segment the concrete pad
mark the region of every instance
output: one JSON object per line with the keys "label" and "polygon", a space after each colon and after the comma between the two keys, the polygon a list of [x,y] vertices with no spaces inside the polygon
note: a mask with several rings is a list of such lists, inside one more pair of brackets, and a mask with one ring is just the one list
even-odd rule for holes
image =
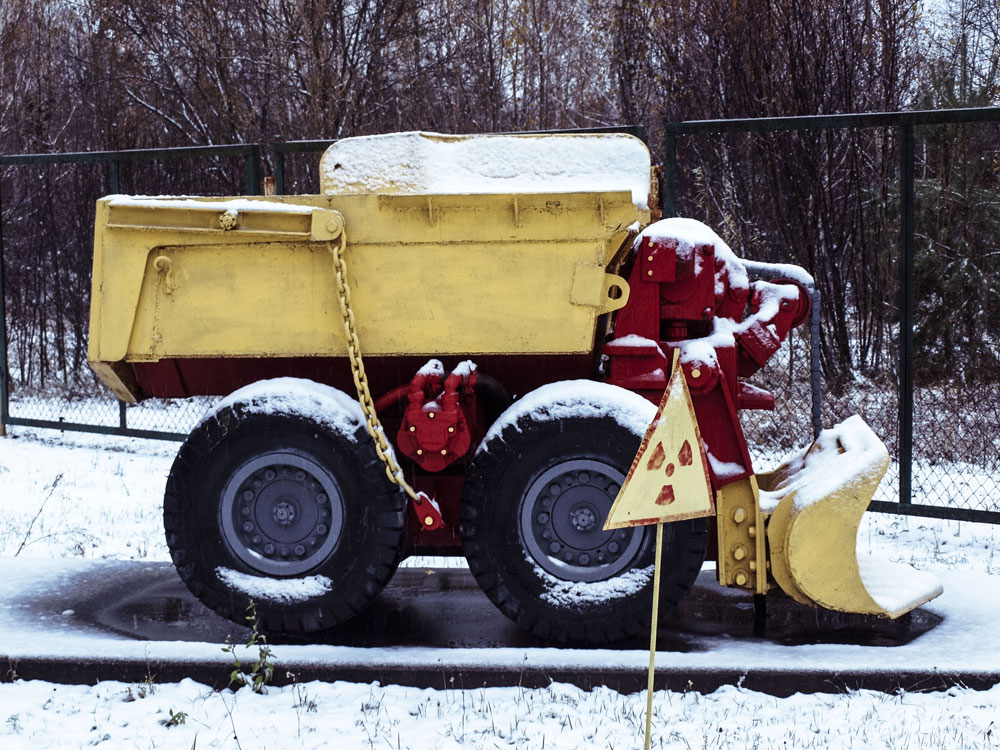
{"label": "concrete pad", "polygon": [[[895,622],[805,608],[778,594],[767,596],[766,629],[756,635],[753,597],[718,587],[707,570],[672,619],[664,623],[658,640],[657,687],[710,691],[723,684],[737,684],[778,695],[862,687],[886,690],[941,689],[956,684],[985,688],[1000,681],[1000,656],[980,654],[982,644],[992,642],[992,624],[1000,613],[1000,585],[995,577],[952,574],[941,599]],[[645,687],[649,643],[632,640],[596,650],[554,646],[522,631],[494,608],[465,569],[401,569],[379,599],[359,617],[340,627],[314,636],[271,638],[278,683],[316,679],[391,683],[439,688],[490,685],[543,686],[554,680],[589,687],[602,684],[630,693]],[[222,650],[227,638],[244,644],[249,630],[214,615],[189,594],[170,564],[111,561],[2,559],[0,563],[0,606],[8,615],[0,621],[0,659],[5,677],[88,683],[106,679],[174,681],[186,677],[225,687],[233,657]],[[965,606],[970,596],[978,599],[976,607]]]}

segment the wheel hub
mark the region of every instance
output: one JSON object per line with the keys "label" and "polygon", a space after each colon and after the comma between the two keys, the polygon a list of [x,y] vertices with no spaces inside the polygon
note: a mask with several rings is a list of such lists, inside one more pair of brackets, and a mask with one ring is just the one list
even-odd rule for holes
{"label": "wheel hub", "polygon": [[343,505],[338,484],[330,472],[310,457],[297,451],[270,451],[248,461],[234,473],[224,489],[220,511],[223,536],[231,551],[241,560],[255,570],[268,575],[298,575],[315,568],[327,558],[339,541],[343,518]]}
{"label": "wheel hub", "polygon": [[291,525],[295,522],[297,514],[297,509],[293,501],[287,498],[283,498],[273,506],[272,514],[275,521],[279,526],[287,527]]}
{"label": "wheel hub", "polygon": [[596,524],[596,516],[594,511],[589,505],[582,505],[573,509],[570,513],[570,520],[574,528],[580,532],[588,532],[592,530]]}
{"label": "wheel hub", "polygon": [[613,577],[629,567],[637,555],[642,542],[642,533],[633,529],[605,531],[602,525],[625,477],[614,467],[592,459],[573,459],[562,462],[538,476],[529,486],[522,499],[519,530],[529,555],[540,567],[558,577],[572,581],[598,581]]}

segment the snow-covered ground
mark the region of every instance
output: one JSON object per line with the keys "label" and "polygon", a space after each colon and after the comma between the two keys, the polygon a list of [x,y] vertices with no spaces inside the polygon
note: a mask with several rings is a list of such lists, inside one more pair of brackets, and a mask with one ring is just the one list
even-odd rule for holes
{"label": "snow-covered ground", "polygon": [[[158,684],[102,683],[96,686],[70,686],[31,681],[0,685],[0,748],[82,747],[273,748],[293,747],[482,748],[486,747],[617,748],[641,746],[646,697],[556,684],[547,689],[487,688],[472,690],[435,690],[348,683],[305,683],[256,695],[247,689],[217,692],[196,683]],[[0,439],[0,558],[108,558],[159,561],[168,559],[160,525],[161,492],[177,444],[13,428],[10,438]],[[733,686],[709,694],[662,692],[655,694],[654,747],[991,747],[1000,744],[996,722],[1000,688],[984,691],[955,688],[943,693],[887,695],[863,690],[842,695],[801,695],[780,699]],[[927,568],[997,575],[1000,567],[996,552],[1000,531],[987,525],[868,514],[858,536],[858,549]],[[725,649],[739,659],[740,643]],[[984,642],[982,648],[992,654],[996,647]],[[964,653],[962,660],[975,660],[976,654]]]}

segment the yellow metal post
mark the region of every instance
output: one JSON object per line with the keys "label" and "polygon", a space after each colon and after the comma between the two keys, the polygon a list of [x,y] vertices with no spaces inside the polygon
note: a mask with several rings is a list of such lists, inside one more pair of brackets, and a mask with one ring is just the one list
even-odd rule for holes
{"label": "yellow metal post", "polygon": [[657,524],[654,566],[653,594],[650,643],[650,653],[647,684],[647,699],[644,750],[650,750],[651,733],[652,706],[654,687],[656,643],[657,638],[660,580],[660,565],[663,537],[663,523]]}

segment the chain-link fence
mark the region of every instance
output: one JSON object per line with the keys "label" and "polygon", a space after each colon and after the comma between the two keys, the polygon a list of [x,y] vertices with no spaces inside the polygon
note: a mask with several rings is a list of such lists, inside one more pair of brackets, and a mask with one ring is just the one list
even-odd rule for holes
{"label": "chain-link fence", "polygon": [[[859,413],[886,443],[893,461],[871,507],[877,511],[1000,523],[1000,286],[1000,155],[995,144],[1000,108],[962,110],[673,123],[666,124],[665,213],[695,216],[715,225],[736,250],[756,259],[794,261],[811,272],[823,297],[820,358],[827,389],[823,396],[822,422],[827,426]],[[774,413],[746,413],[747,436],[764,469],[794,444],[802,446],[807,416],[804,397],[809,376],[799,339],[794,339],[754,381],[776,394]]]}
{"label": "chain-link fence", "polygon": [[205,399],[168,401],[151,400],[136,404],[120,404],[98,380],[86,363],[95,203],[102,195],[126,191],[133,194],[205,195],[259,193],[259,148],[253,145],[64,154],[0,156],[0,306],[4,307],[0,335],[0,419],[6,424],[181,440],[206,409]]}
{"label": "chain-link fence", "polygon": [[[1000,313],[992,280],[999,269],[990,242],[998,193],[966,191],[981,214],[961,217],[966,234],[978,227],[980,247],[933,237],[957,210],[943,197],[951,194],[926,147],[915,157],[893,141],[897,128],[916,128],[917,142],[935,144],[935,124],[922,124],[906,114],[854,116],[856,120],[806,119],[668,124],[664,198],[668,212],[674,206],[717,227],[735,249],[770,247],[773,256],[746,253],[756,260],[798,262],[813,273],[824,296],[822,342],[817,319],[793,332],[787,343],[752,381],[775,395],[775,411],[742,413],[757,468],[765,469],[808,443],[819,423],[830,425],[858,412],[884,440],[894,460],[872,507],[915,514],[1000,522],[997,481],[1000,450],[1000,350],[991,324]],[[0,157],[0,229],[6,332],[0,353],[7,366],[0,374],[4,423],[178,439],[192,427],[211,400],[195,399],[119,404],[96,379],[85,361],[95,199],[105,193],[217,195],[259,192],[258,146],[90,154]],[[760,178],[796,153],[816,159],[789,129],[814,127],[849,129],[840,146],[863,157],[854,168],[861,198],[831,209],[847,216],[840,240],[857,251],[833,259],[854,265],[841,290],[830,284],[831,269],[817,264],[821,247],[810,247],[806,235],[797,243],[758,218],[763,212],[789,224],[798,208],[789,193],[813,200],[842,175],[812,167],[779,191]],[[274,162],[279,193],[315,192],[317,156],[329,140],[276,144]],[[962,160],[996,165],[997,154],[988,147],[964,151]],[[960,114],[965,121],[1000,119],[992,110]],[[821,160],[844,155],[828,142],[818,153]],[[830,384],[819,408],[821,365]],[[933,112],[937,123],[951,123],[952,114]],[[752,177],[742,186],[733,165]],[[990,187],[988,171],[973,182]],[[758,131],[734,136],[726,129]],[[810,193],[809,181],[819,183],[818,192]],[[961,302],[952,310],[957,286]],[[895,242],[900,223],[904,241]]]}

